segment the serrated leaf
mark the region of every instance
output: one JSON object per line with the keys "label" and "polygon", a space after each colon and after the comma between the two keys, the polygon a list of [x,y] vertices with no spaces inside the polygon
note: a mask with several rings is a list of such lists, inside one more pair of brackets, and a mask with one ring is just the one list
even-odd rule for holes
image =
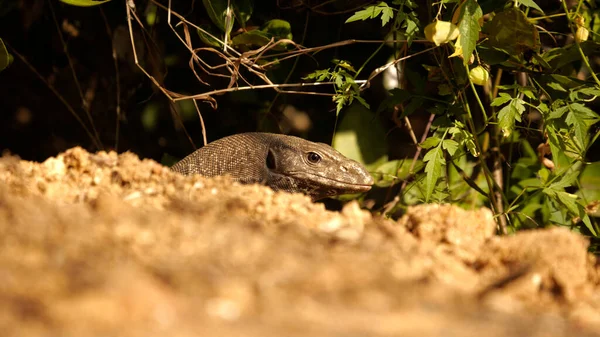
{"label": "serrated leaf", "polygon": [[597,237],[597,235],[598,235],[593,226],[590,219],[589,215],[586,212],[585,214],[585,209],[583,206],[579,205],[581,209],[580,213],[584,214],[581,217],[582,221],[586,227],[593,235]]}
{"label": "serrated leaf", "polygon": [[[377,186],[382,187],[387,187],[400,179],[401,180],[409,178],[411,174],[414,174],[414,172],[418,172],[422,169],[424,165],[422,161],[418,160],[414,165],[412,160],[392,160],[379,165],[374,171],[375,174],[380,174],[382,178],[377,184]],[[411,166],[415,166],[413,167],[411,173]]]}
{"label": "serrated leaf", "polygon": [[518,90],[525,95],[527,97],[533,100],[535,100],[537,99],[536,95],[533,91],[531,87],[523,87]]}
{"label": "serrated leaf", "polygon": [[327,80],[330,76],[331,75],[329,71],[329,69],[325,69],[321,70],[317,70],[314,72],[309,74],[302,78],[303,79],[307,80],[308,79],[314,79],[318,82],[321,82]]}
{"label": "serrated leaf", "polygon": [[552,123],[547,123],[545,130],[546,135],[547,134],[552,154],[552,159],[556,167],[556,169],[560,169],[566,167],[572,163],[573,159],[569,158],[567,149],[568,141],[564,141],[564,139],[556,129]]}
{"label": "serrated leaf", "polygon": [[542,13],[544,13],[542,9],[532,0],[519,0],[519,3],[525,6],[533,8],[541,12]]}
{"label": "serrated leaf", "polygon": [[409,46],[419,30],[418,24],[419,22],[418,18],[414,14],[412,15],[407,15],[404,20],[406,26],[405,29],[407,42]]}
{"label": "serrated leaf", "polygon": [[369,19],[376,17],[380,13],[377,8],[377,6],[371,6],[356,12],[350,17],[345,21],[345,23],[349,23],[361,20],[363,21]]}
{"label": "serrated leaf", "polygon": [[587,133],[590,126],[598,122],[598,116],[590,109],[579,103],[572,103],[568,105],[569,109],[565,122],[572,127],[575,134],[575,140],[580,146],[580,148],[585,148],[588,141],[588,137]]}
{"label": "serrated leaf", "polygon": [[445,139],[442,143],[442,146],[452,157],[458,148],[460,146],[459,145],[456,141],[449,139]]}
{"label": "serrated leaf", "polygon": [[360,104],[364,106],[365,108],[370,109],[370,106],[362,97],[358,96],[354,96]]}
{"label": "serrated leaf", "polygon": [[382,27],[393,17],[393,10],[383,1],[379,3],[379,4],[367,7],[360,11],[355,12],[352,16],[345,21],[345,23],[348,23],[360,20],[364,20],[376,18],[380,15],[382,15]]}
{"label": "serrated leaf", "polygon": [[440,142],[441,141],[440,138],[433,136],[428,138],[423,142],[420,145],[422,148],[427,149],[434,147],[436,147]]}
{"label": "serrated leaf", "polygon": [[491,104],[491,106],[500,106],[506,103],[512,99],[512,98],[509,94],[505,93],[499,93],[499,96],[494,99]]}
{"label": "serrated leaf", "polygon": [[563,191],[560,191],[556,192],[556,197],[559,202],[566,207],[571,214],[579,215],[579,213],[576,200],[577,200],[577,196]]}
{"label": "serrated leaf", "polygon": [[600,88],[596,87],[585,87],[576,91],[577,92],[585,95],[592,96],[600,96]]}
{"label": "serrated leaf", "polygon": [[562,87],[563,86],[556,82],[552,82],[548,83],[548,86],[553,89],[558,91],[567,92],[567,90]]}
{"label": "serrated leaf", "polygon": [[425,185],[426,192],[425,197],[426,202],[428,202],[431,196],[436,184],[438,180],[442,174],[442,166],[446,165],[441,147],[435,147],[426,153],[424,157],[423,161],[427,163],[425,167],[426,176]]}
{"label": "serrated leaf", "polygon": [[354,73],[356,73],[356,71],[353,67],[348,61],[344,60],[335,59],[331,61],[340,67],[344,68],[345,69]]}
{"label": "serrated leaf", "polygon": [[334,75],[335,79],[334,81],[336,86],[339,88],[341,88],[343,85],[343,77],[338,74]]}
{"label": "serrated leaf", "polygon": [[382,14],[381,18],[382,22],[382,27],[386,25],[390,20],[392,17],[393,19],[393,13],[394,15],[392,8],[388,7],[386,3],[386,7],[382,10]]}
{"label": "serrated leaf", "polygon": [[570,168],[561,176],[559,180],[551,184],[549,187],[556,190],[561,190],[568,187],[573,186],[579,175],[580,171],[581,164],[579,165],[574,165]]}
{"label": "serrated leaf", "polygon": [[333,101],[336,102],[336,116],[339,115],[339,114],[344,106],[345,106],[347,101],[348,101],[348,97],[343,95],[339,95],[339,94],[332,97]]}
{"label": "serrated leaf", "polygon": [[479,33],[481,29],[479,22],[483,15],[482,11],[476,0],[466,0],[459,8],[460,13],[458,15],[458,27],[460,34],[458,39],[456,42],[457,52],[459,49],[463,58],[463,63],[467,65],[474,50],[475,50],[476,44],[479,38]]}
{"label": "serrated leaf", "polygon": [[560,118],[569,110],[568,104],[564,106],[556,108],[553,108],[550,112],[547,117],[548,120]]}
{"label": "serrated leaf", "polygon": [[82,7],[87,7],[99,5],[107,2],[111,0],[59,0],[62,2],[70,5]]}
{"label": "serrated leaf", "polygon": [[511,134],[513,130],[515,125],[515,121],[521,121],[521,115],[525,110],[524,101],[518,98],[513,98],[509,103],[498,112],[498,122],[504,135],[502,136],[507,137]]}

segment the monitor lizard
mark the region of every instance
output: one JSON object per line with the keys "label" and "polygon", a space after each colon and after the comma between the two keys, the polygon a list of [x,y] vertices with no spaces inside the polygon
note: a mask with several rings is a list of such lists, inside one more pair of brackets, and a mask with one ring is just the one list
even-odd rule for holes
{"label": "monitor lizard", "polygon": [[184,175],[199,174],[205,176],[229,175],[236,181],[247,184],[256,183],[266,185],[275,190],[304,193],[315,200],[342,194],[364,192],[370,190],[374,180],[363,165],[346,157],[327,144],[311,142],[298,137],[268,133],[253,132],[233,135],[212,142],[197,150],[172,166],[172,170]]}

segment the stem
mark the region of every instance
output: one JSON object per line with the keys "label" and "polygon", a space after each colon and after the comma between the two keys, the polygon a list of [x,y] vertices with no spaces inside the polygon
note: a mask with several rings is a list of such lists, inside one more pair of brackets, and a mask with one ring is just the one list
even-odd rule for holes
{"label": "stem", "polygon": [[[480,155],[477,157],[480,165],[481,165],[484,172],[484,176],[486,180],[488,186],[489,192],[490,205],[495,215],[502,216],[502,215],[498,209],[498,205],[495,190],[495,186],[494,182],[492,178],[492,174],[487,166],[484,159],[482,158],[483,156],[482,148],[479,142],[473,120],[472,114],[468,103],[462,93],[460,96],[463,102],[468,115],[466,122],[470,129],[472,134],[474,135],[473,139],[476,147]],[[499,224],[499,229],[502,234],[507,234],[506,222],[500,220]]]}
{"label": "stem", "polygon": [[469,80],[470,86],[476,99],[481,110],[483,119],[484,119],[485,125],[486,127],[488,124],[488,120],[487,116],[485,112],[486,111],[480,99],[476,89],[469,75],[469,71],[468,66],[465,65],[465,68],[468,80]]}

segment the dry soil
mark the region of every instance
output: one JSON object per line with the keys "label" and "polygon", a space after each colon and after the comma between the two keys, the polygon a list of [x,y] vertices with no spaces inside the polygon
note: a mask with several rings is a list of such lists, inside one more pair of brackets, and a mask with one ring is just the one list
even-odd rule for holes
{"label": "dry soil", "polygon": [[138,159],[134,154],[90,153],[77,147],[39,164],[6,156],[0,159],[0,331],[6,336],[321,336],[600,336],[600,269],[595,257],[587,252],[588,240],[560,227],[524,232],[499,238],[489,209],[465,210],[446,205],[427,205],[411,208],[398,222],[374,217],[354,203],[347,204],[341,212],[330,212],[301,195],[277,193],[265,187],[240,185],[224,178],[183,177],[152,161]]}

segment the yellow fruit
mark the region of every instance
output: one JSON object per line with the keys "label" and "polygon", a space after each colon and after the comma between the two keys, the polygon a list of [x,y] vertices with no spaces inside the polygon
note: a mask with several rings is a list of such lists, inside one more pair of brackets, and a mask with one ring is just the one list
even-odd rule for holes
{"label": "yellow fruit", "polygon": [[587,40],[589,36],[589,31],[586,27],[580,26],[577,29],[575,36],[576,41],[579,43],[586,41],[588,41]]}
{"label": "yellow fruit", "polygon": [[476,67],[471,69],[469,73],[469,77],[471,81],[475,84],[482,86],[486,84],[488,82],[489,78],[489,74],[487,70],[483,67],[482,66],[478,66]]}
{"label": "yellow fruit", "polygon": [[443,44],[456,39],[459,35],[459,31],[457,26],[449,22],[443,21],[434,21],[425,27],[424,31],[426,39],[431,42],[435,43],[436,46]]}

